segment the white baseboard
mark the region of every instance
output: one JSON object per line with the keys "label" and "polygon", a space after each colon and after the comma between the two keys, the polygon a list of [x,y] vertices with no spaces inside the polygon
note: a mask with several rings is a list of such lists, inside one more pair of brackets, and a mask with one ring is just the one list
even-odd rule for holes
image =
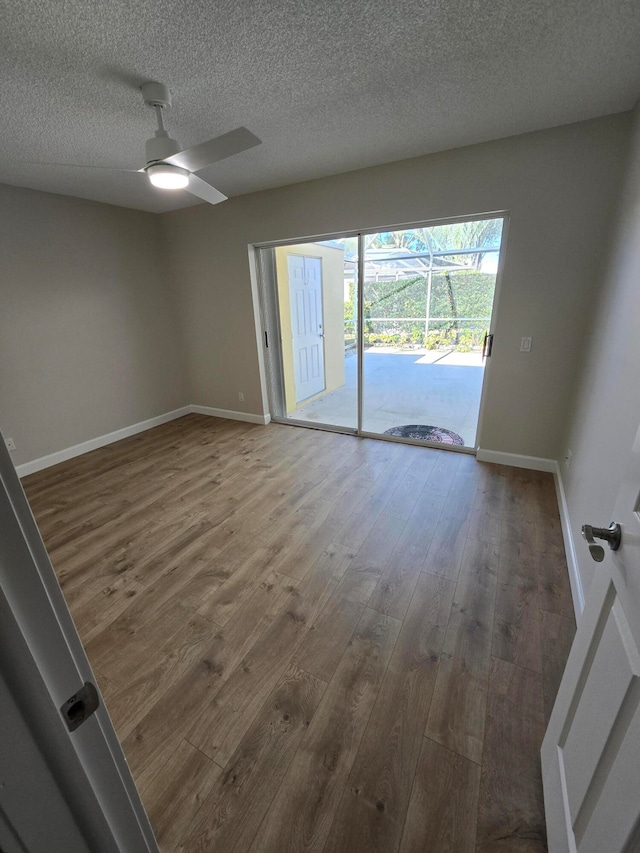
{"label": "white baseboard", "polygon": [[107,445],[137,434],[191,413],[197,413],[226,419],[237,420],[266,425],[270,420],[270,415],[259,415],[228,410],[192,405],[188,405],[180,408],[98,437],[16,466],[16,470],[20,478],[100,448]]}
{"label": "white baseboard", "polygon": [[559,464],[556,463],[554,477],[565,549],[567,563],[576,620],[578,621],[584,608],[584,592],[579,570],[576,549],[571,527],[567,501]]}
{"label": "white baseboard", "polygon": [[147,430],[183,416],[191,412],[190,406],[186,406],[95,438],[16,466],[16,470],[19,477],[23,477],[102,447]]}
{"label": "white baseboard", "polygon": [[575,545],[569,515],[568,506],[563,484],[559,465],[556,460],[495,451],[478,448],[476,458],[480,461],[489,462],[534,470],[544,471],[553,473],[558,504],[566,558],[576,621],[578,620],[584,607],[584,592],[579,571]]}
{"label": "white baseboard", "polygon": [[[168,422],[186,415],[192,413],[264,425],[270,422],[270,414],[262,415],[202,406],[191,404],[73,446],[16,466],[18,477],[23,477]],[[476,456],[478,460],[534,470],[553,472],[554,477],[576,619],[580,616],[584,607],[584,593],[579,572],[575,546],[571,529],[567,502],[559,466],[555,460],[489,450],[478,448]]]}
{"label": "white baseboard", "polygon": [[478,448],[476,455],[477,461],[487,462],[528,469],[555,473],[557,469],[557,465],[556,460],[490,450]]}
{"label": "white baseboard", "polygon": [[268,424],[271,420],[270,415],[248,413],[196,405],[190,405],[190,412],[209,416],[241,421],[263,425]]}

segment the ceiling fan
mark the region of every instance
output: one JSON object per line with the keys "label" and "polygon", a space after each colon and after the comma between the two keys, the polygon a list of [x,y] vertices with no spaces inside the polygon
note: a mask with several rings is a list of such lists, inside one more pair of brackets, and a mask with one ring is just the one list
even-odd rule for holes
{"label": "ceiling fan", "polygon": [[[155,109],[158,126],[154,136],[147,140],[145,148],[146,165],[138,170],[110,170],[145,173],[152,185],[164,189],[183,189],[211,204],[216,204],[228,199],[225,195],[199,177],[195,173],[212,164],[261,144],[261,140],[243,126],[187,149],[182,149],[179,143],[165,130],[163,111],[171,107],[171,92],[165,85],[157,82],[147,82],[140,86],[145,104]],[[39,164],[67,166],[73,164]],[[108,168],[91,166],[83,168]]]}

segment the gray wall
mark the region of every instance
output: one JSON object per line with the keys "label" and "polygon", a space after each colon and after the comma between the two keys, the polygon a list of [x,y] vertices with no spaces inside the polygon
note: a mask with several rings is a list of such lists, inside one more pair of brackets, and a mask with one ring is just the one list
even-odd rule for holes
{"label": "gray wall", "polygon": [[[299,238],[347,230],[503,210],[511,213],[503,286],[496,327],[496,340],[487,397],[487,415],[481,441],[483,448],[555,459],[559,453],[578,363],[578,354],[602,272],[602,257],[618,196],[630,124],[629,113],[427,156],[235,198],[217,207],[205,205],[162,215],[173,284],[180,302],[180,320],[185,342],[191,403],[256,413],[268,410],[261,388],[247,246],[255,242]],[[533,353],[519,353],[521,336],[533,335]],[[245,403],[238,402],[239,390],[245,394]]]}
{"label": "gray wall", "polygon": [[583,588],[588,589],[595,566],[581,542],[580,529],[583,522],[606,527],[613,518],[614,503],[640,421],[640,106],[636,109],[635,126],[616,236],[610,247],[608,266],[597,301],[588,305],[590,322],[587,330],[585,352],[571,419],[563,443],[563,452],[570,448],[573,454],[570,468],[561,462],[561,467]]}
{"label": "gray wall", "polygon": [[0,186],[0,429],[15,439],[19,450],[11,456],[17,465],[180,407],[188,402],[174,311],[161,254],[161,237],[158,217],[147,213],[9,186]]}

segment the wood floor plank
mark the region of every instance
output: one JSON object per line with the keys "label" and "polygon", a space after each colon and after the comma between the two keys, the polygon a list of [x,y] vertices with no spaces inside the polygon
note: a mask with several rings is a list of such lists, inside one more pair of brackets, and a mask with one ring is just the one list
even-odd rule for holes
{"label": "wood floor plank", "polygon": [[238,542],[235,541],[213,558],[213,563],[222,568],[228,578],[218,586],[212,586],[208,592],[202,595],[197,612],[223,627],[251,594],[266,574],[273,570],[272,565],[275,552],[266,547],[256,547],[256,543],[242,539]]}
{"label": "wood floor plank", "polygon": [[153,656],[141,662],[135,672],[130,672],[126,678],[118,671],[115,681],[111,680],[108,700],[108,708],[120,739],[126,738],[149,711],[191,667],[196,666],[210,648],[213,641],[222,629],[203,617],[193,614],[174,634],[170,635]]}
{"label": "wood floor plank", "polygon": [[108,678],[94,668],[92,668],[95,676],[96,676],[96,681],[105,703],[109,703],[110,699],[114,692],[114,685]]}
{"label": "wood floor plank", "polygon": [[532,497],[532,501],[540,518],[546,520],[558,519],[559,516],[555,485],[553,475],[549,473],[537,472],[526,472],[531,476],[531,480],[527,484],[527,491]]}
{"label": "wood floor plank", "polygon": [[471,853],[475,852],[476,824],[481,768],[477,764],[424,737],[399,853]]}
{"label": "wood floor plank", "polygon": [[500,558],[498,572],[499,582],[516,585],[529,583],[533,580],[539,585],[538,577],[539,573],[538,565],[539,555],[528,549],[523,543],[507,538],[501,540],[500,549]]}
{"label": "wood floor plank", "polygon": [[445,496],[449,494],[453,480],[459,469],[461,464],[461,454],[436,451],[435,462],[425,487],[429,494]]}
{"label": "wood floor plank", "polygon": [[346,647],[358,624],[365,608],[365,603],[344,593],[343,587],[339,585],[311,625],[294,658],[297,665],[327,682],[331,679],[344,653]]}
{"label": "wood floor plank", "polygon": [[83,602],[79,601],[69,603],[73,608],[73,616],[76,627],[85,645],[128,608],[134,598],[144,592],[144,587],[135,581],[124,577],[117,578],[111,583],[105,586],[101,583],[100,588],[95,594]]}
{"label": "wood floor plank", "polygon": [[235,751],[179,846],[184,853],[192,853],[219,850],[228,853],[243,853],[248,850],[302,738],[311,722],[326,688],[325,682],[291,665],[266,701]]}
{"label": "wood floor plank", "polygon": [[[161,584],[145,589],[134,598],[126,609],[103,630],[89,641],[86,646],[90,661],[114,681],[123,680],[136,673],[139,666],[154,656],[163,642],[178,630],[193,613],[193,608],[183,605],[179,593],[189,579],[188,573],[185,577],[173,575]],[[130,652],[125,659],[113,654],[113,649],[118,647],[127,638],[132,646]]]}
{"label": "wood floor plank", "polygon": [[325,555],[324,559],[318,560],[306,579],[292,592],[281,610],[244,656],[200,716],[196,716],[193,724],[187,730],[186,737],[195,746],[224,767],[271,691],[279,679],[306,633],[309,625],[317,616],[325,602],[327,591],[332,581],[336,564],[332,556]]}
{"label": "wood floor plank", "polygon": [[576,630],[575,621],[559,615],[545,611],[540,611],[541,623],[542,665],[545,722],[548,723]]}
{"label": "wood floor plank", "polygon": [[135,779],[141,787],[162,765],[173,748],[186,733],[192,723],[212,700],[224,681],[235,668],[245,654],[273,620],[291,594],[293,582],[288,578],[278,577],[275,573],[259,586],[251,598],[240,610],[232,625],[216,633],[209,646],[193,665],[167,690],[123,741],[123,747]]}
{"label": "wood floor plank", "polygon": [[425,566],[427,556],[436,528],[440,514],[442,501],[440,496],[432,496],[423,490],[417,497],[413,510],[392,552],[369,601],[370,607],[400,619],[404,618],[418,580],[419,574]]}
{"label": "wood floor plank", "polygon": [[[552,475],[475,461],[474,456],[275,424],[265,426],[190,415],[24,478],[23,482],[142,797],[165,850],[296,851],[331,849],[379,851],[467,851],[479,827],[478,850],[538,850],[541,788],[534,742],[551,708],[575,625]],[[476,821],[480,761],[484,761],[481,807]]]}
{"label": "wood floor plank", "polygon": [[[287,549],[279,555],[278,562],[279,571],[293,578],[302,579],[325,550],[334,540],[337,533],[343,525],[343,517],[330,502],[322,501],[323,508],[321,514],[312,509],[314,520],[303,527],[301,533],[301,541],[295,545],[289,535]],[[324,511],[328,505],[329,511]]]}
{"label": "wood floor plank", "polygon": [[477,763],[481,763],[484,734],[488,682],[490,666],[499,551],[495,544],[468,539],[456,589],[425,735]]}
{"label": "wood floor plank", "polygon": [[422,454],[416,455],[416,460],[406,472],[392,492],[386,507],[387,512],[392,515],[407,518],[411,515],[436,463],[436,456],[432,454]]}
{"label": "wood floor plank", "polygon": [[360,621],[357,631],[345,654],[301,743],[250,849],[254,853],[258,851],[288,853],[322,850],[354,759],[401,625],[398,621],[368,609]]}
{"label": "wood floor plank", "polygon": [[378,575],[382,574],[394,550],[407,523],[405,519],[395,516],[383,515],[379,523],[374,526],[362,542],[348,568],[346,573],[367,572],[372,572]]}
{"label": "wood floor plank", "polygon": [[486,740],[480,789],[476,848],[479,853],[521,853],[541,853],[547,849],[539,753],[545,729],[543,706],[542,680],[541,675],[493,657],[489,691]]}
{"label": "wood floor plank", "polygon": [[180,841],[222,773],[222,769],[202,753],[182,739],[168,762],[169,766],[162,767],[143,791],[144,804],[162,853],[171,853],[179,848]]}
{"label": "wood floor plank", "polygon": [[[476,503],[478,488],[475,480],[467,476],[457,475],[452,482],[448,495],[442,499],[440,519],[448,522],[450,540],[443,539],[440,543],[435,542],[441,557],[445,558],[445,547],[454,547],[461,539],[463,545],[470,523],[472,512]],[[439,572],[446,575],[455,580],[454,575],[443,572]],[[438,530],[436,531],[441,538],[444,531]],[[461,532],[456,538],[455,534],[456,530]]]}
{"label": "wood floor plank", "polygon": [[469,515],[467,536],[472,539],[484,542],[499,544],[502,537],[502,509],[499,507],[494,507],[483,499],[478,502],[476,498],[476,502]]}
{"label": "wood floor plank", "polygon": [[375,568],[367,568],[362,566],[356,571],[347,571],[340,582],[337,592],[341,595],[354,601],[358,601],[364,605],[369,601],[380,579],[380,572]]}
{"label": "wood floor plank", "polygon": [[461,514],[449,512],[440,516],[429,549],[424,566],[425,571],[443,576],[455,582],[457,580],[463,556],[470,525],[469,515],[466,510]]}
{"label": "wood floor plank", "polygon": [[347,545],[357,550],[363,543],[376,524],[388,500],[387,496],[373,496],[367,495],[359,501],[356,510],[349,514],[341,528],[334,537],[334,541]]}
{"label": "wood floor plank", "polygon": [[454,592],[454,584],[442,578],[422,573],[392,655],[324,850],[348,853],[384,853],[397,848],[401,837],[415,772],[419,757],[439,660]]}
{"label": "wood floor plank", "polygon": [[[408,466],[410,457],[414,456],[411,448],[406,448],[399,444],[382,442],[374,443],[366,442],[360,444],[356,451],[362,460],[362,464],[360,470],[362,474],[367,476],[372,480],[380,480],[381,484],[385,482],[385,474],[395,473],[397,477],[397,473]],[[390,493],[387,480],[387,493]]]}
{"label": "wood floor plank", "polygon": [[535,577],[519,583],[499,583],[497,588],[492,652],[494,656],[533,670],[542,673],[540,614],[538,604],[538,587]]}
{"label": "wood floor plank", "polygon": [[538,572],[539,592],[539,603],[541,609],[568,618],[573,618],[573,606],[566,559],[562,554],[545,552],[536,556]]}

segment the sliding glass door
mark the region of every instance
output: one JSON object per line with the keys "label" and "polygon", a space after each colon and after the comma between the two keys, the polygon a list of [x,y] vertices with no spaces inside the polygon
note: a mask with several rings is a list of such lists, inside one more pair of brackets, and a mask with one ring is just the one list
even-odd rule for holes
{"label": "sliding glass door", "polygon": [[491,348],[491,319],[502,238],[503,218],[497,217],[366,233],[334,239],[261,248],[261,270],[273,341],[270,350],[272,404],[274,417],[296,423],[458,448],[475,448],[485,364]]}
{"label": "sliding glass door", "polygon": [[484,369],[485,335],[489,334],[502,232],[502,219],[488,219],[364,235],[363,315],[363,356],[362,431],[468,447],[475,447]]}

